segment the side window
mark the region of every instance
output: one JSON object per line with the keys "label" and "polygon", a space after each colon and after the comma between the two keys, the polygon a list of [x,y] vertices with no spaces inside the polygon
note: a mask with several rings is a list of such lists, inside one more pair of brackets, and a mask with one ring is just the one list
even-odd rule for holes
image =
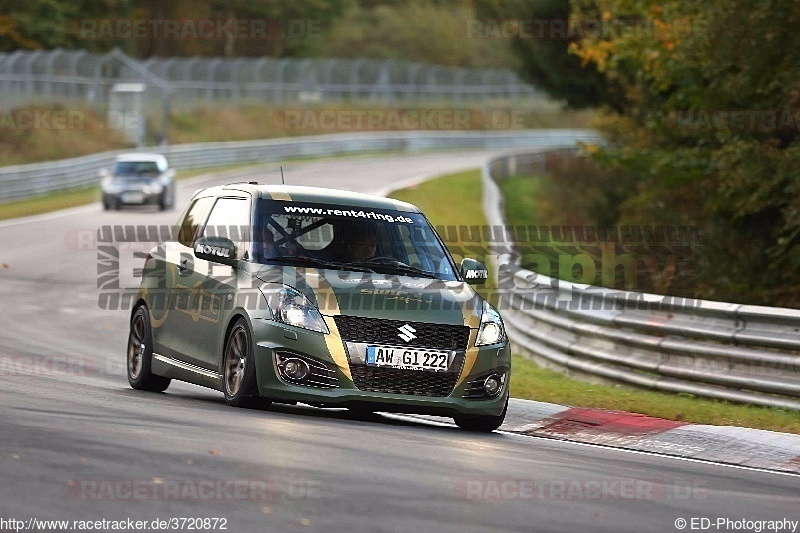
{"label": "side window", "polygon": [[189,209],[181,225],[178,239],[181,244],[191,247],[198,234],[199,230],[204,222],[213,203],[214,197],[204,197],[196,200]]}
{"label": "side window", "polygon": [[250,215],[249,202],[242,198],[219,198],[215,204],[208,219],[202,235],[225,237],[231,239],[236,246],[238,259],[243,258],[250,241]]}

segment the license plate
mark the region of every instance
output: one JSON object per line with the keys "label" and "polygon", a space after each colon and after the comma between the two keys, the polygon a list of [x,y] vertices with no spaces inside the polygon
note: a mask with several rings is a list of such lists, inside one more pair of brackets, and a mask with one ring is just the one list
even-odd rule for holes
{"label": "license plate", "polygon": [[121,203],[142,203],[144,200],[144,195],[141,193],[126,193],[121,195]]}
{"label": "license plate", "polygon": [[367,346],[366,363],[370,366],[380,366],[404,369],[441,372],[449,370],[453,355],[451,351],[432,350],[385,346]]}

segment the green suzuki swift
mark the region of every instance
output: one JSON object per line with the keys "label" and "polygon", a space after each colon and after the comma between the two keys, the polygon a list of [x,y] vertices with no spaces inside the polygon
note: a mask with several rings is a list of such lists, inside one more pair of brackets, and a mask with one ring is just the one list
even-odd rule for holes
{"label": "green suzuki swift", "polygon": [[458,266],[425,216],[411,204],[387,198],[328,189],[241,183],[197,191],[170,239],[149,252],[142,273],[142,282],[132,310],[127,356],[128,381],[135,390],[164,391],[173,378],[222,391],[229,405],[242,406],[273,402],[388,412],[415,413],[452,417],[460,428],[476,431],[493,431],[503,423],[509,398],[510,349],[500,314],[470,286],[485,281],[489,272],[479,261],[467,258]]}

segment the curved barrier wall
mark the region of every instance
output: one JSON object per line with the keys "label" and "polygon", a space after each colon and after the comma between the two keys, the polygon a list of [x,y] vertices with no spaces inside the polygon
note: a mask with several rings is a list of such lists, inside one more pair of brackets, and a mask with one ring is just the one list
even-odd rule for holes
{"label": "curved barrier wall", "polygon": [[503,317],[515,348],[554,366],[647,388],[769,406],[800,409],[800,310],[767,307],[698,300],[616,290],[567,282],[521,268],[513,253],[512,228],[505,226],[503,217],[503,199],[495,180],[514,175],[517,168],[529,166],[541,160],[547,150],[508,153],[492,160],[483,169],[484,208],[490,225],[505,227],[503,248],[509,252],[496,258]]}

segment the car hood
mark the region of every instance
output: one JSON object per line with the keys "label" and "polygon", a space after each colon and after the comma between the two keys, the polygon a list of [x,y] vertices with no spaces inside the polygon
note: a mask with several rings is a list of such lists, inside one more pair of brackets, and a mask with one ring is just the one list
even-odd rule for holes
{"label": "car hood", "polygon": [[261,267],[254,275],[264,283],[278,283],[292,286],[301,292],[318,307],[323,315],[347,315],[396,320],[461,325],[477,327],[482,310],[483,300],[470,285],[463,282],[395,275],[270,265]]}

